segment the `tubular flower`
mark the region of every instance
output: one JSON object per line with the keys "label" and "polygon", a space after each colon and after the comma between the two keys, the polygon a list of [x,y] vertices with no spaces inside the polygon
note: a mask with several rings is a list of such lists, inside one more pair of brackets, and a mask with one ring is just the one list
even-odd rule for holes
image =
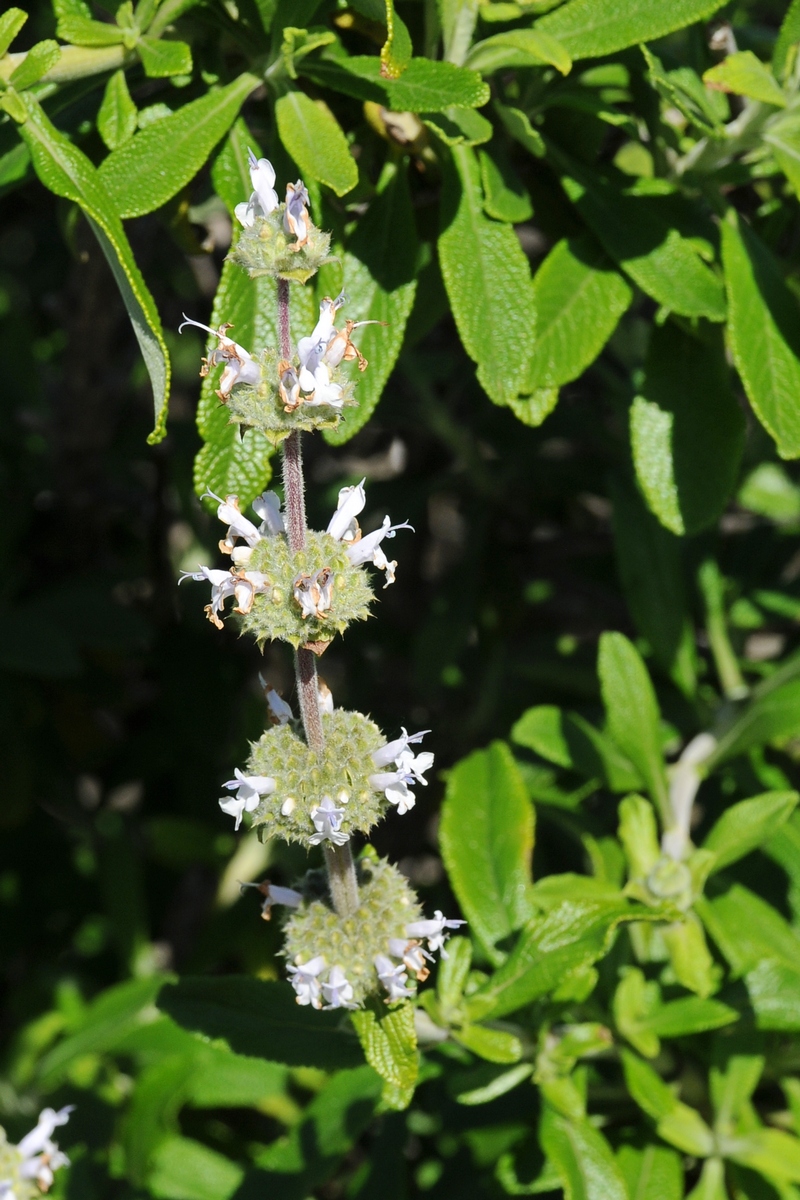
{"label": "tubular flower", "polygon": [[203,608],[209,620],[219,629],[223,628],[221,617],[225,601],[232,596],[237,600],[233,611],[245,615],[250,612],[255,595],[268,589],[267,576],[262,573],[231,569],[226,571],[202,566],[198,572],[182,572],[179,583],[188,578],[198,582],[205,580],[212,584],[211,602]]}
{"label": "tubular flower", "polygon": [[278,365],[279,385],[279,393],[285,412],[290,413],[295,411],[303,402],[300,392],[300,384],[296,370],[288,360],[281,360]]}
{"label": "tubular flower", "polygon": [[[313,389],[304,401],[305,407],[318,407],[327,406],[339,411],[344,407],[344,395],[342,386],[331,381],[329,369],[322,361],[316,368],[313,375]],[[301,387],[303,387],[303,377],[308,375],[307,371],[301,373]]]}
{"label": "tubular flower", "polygon": [[239,829],[244,811],[253,812],[258,808],[261,797],[273,793],[276,788],[276,781],[268,776],[245,776],[238,767],[234,772],[235,778],[227,782],[222,786],[231,791],[236,791],[235,797],[219,799],[219,803],[221,810],[235,818],[235,830]]}
{"label": "tubular flower", "polygon": [[381,527],[369,534],[362,535],[357,519],[366,502],[363,479],[360,484],[353,487],[341,489],[336,510],[329,523],[327,533],[346,544],[348,558],[352,565],[360,565],[369,561],[386,573],[385,587],[394,582],[397,562],[387,560],[380,543],[386,538],[393,538],[399,529],[407,528],[414,532],[413,528],[407,521],[393,526],[389,517],[385,516]]}
{"label": "tubular flower", "polygon": [[267,216],[278,207],[279,201],[274,186],[276,175],[271,163],[265,158],[257,159],[252,150],[248,148],[249,168],[253,191],[248,201],[235,205],[234,213],[242,226],[249,228],[253,226],[257,216]]}
{"label": "tubular flower", "polygon": [[293,718],[293,713],[289,704],[285,702],[272,685],[265,683],[263,676],[259,675],[260,681],[264,689],[269,711],[269,720],[271,725],[287,725]]}
{"label": "tubular flower", "polygon": [[392,938],[389,942],[389,953],[392,957],[401,959],[408,971],[415,975],[419,982],[424,982],[430,974],[430,970],[426,965],[426,961],[431,962],[435,961],[432,955],[423,949],[419,941],[412,939]]}
{"label": "tubular flower", "polygon": [[426,752],[416,755],[409,748],[409,744],[419,742],[427,730],[410,736],[404,729],[402,737],[386,744],[371,755],[375,767],[383,767],[394,763],[396,771],[380,771],[369,776],[370,786],[377,791],[383,791],[388,801],[396,807],[401,816],[414,807],[415,797],[410,786],[416,783],[428,786],[423,774],[433,766],[434,756],[431,752]]}
{"label": "tubular flower", "polygon": [[377,955],[374,960],[375,969],[380,983],[388,992],[387,1003],[408,998],[414,995],[414,991],[406,986],[408,977],[403,964],[395,964],[386,955]]}
{"label": "tubular flower", "polygon": [[323,618],[330,608],[332,601],[333,573],[327,565],[311,575],[302,572],[293,582],[293,594],[296,601],[300,606],[303,619],[312,618]]}
{"label": "tubular flower", "polygon": [[275,536],[285,533],[285,526],[281,509],[281,500],[274,491],[265,491],[253,501],[252,506],[257,515],[263,519],[258,531],[261,536]]}
{"label": "tubular flower", "polygon": [[204,359],[200,374],[204,378],[211,369],[223,363],[225,364],[216,394],[222,402],[226,403],[234,384],[239,383],[254,385],[258,383],[260,378],[260,367],[247,350],[225,335],[227,330],[233,326],[227,322],[216,329],[189,318],[183,313],[184,319],[178,330],[180,334],[188,324],[202,329],[218,340],[218,346]]}
{"label": "tubular flower", "polygon": [[317,845],[326,840],[330,840],[336,845],[344,845],[349,839],[349,835],[341,831],[341,825],[344,814],[344,808],[337,808],[331,796],[326,794],[321,800],[319,805],[311,808],[310,816],[316,832],[309,839],[309,845]]}
{"label": "tubular flower", "polygon": [[247,882],[240,884],[243,893],[247,888],[254,888],[264,897],[261,907],[262,919],[269,921],[271,917],[271,907],[276,904],[293,908],[297,908],[302,900],[302,894],[293,889],[271,884],[269,880],[265,880],[259,883]]}
{"label": "tubular flower", "polygon": [[67,1122],[74,1106],[70,1105],[57,1111],[48,1107],[41,1112],[36,1126],[15,1146],[7,1142],[4,1130],[0,1129],[0,1171],[4,1177],[0,1181],[0,1196],[5,1200],[28,1200],[50,1189],[54,1181],[54,1172],[62,1167],[69,1165],[69,1159],[52,1139],[55,1129]]}
{"label": "tubular flower", "polygon": [[337,540],[349,543],[361,537],[357,517],[364,509],[366,502],[366,497],[364,488],[365,478],[357,485],[340,489],[337,504],[337,508],[330,520],[326,532]]}
{"label": "tubular flower", "polygon": [[334,322],[336,313],[346,301],[346,296],[343,291],[335,300],[325,296],[319,307],[319,319],[310,336],[299,339],[297,347],[299,360],[301,368],[308,368],[310,362],[314,359],[314,364],[311,368],[312,374],[317,362],[326,351],[330,342],[337,332],[334,327]]}
{"label": "tubular flower", "polygon": [[287,232],[296,238],[295,243],[287,248],[293,251],[298,251],[309,241],[310,221],[307,209],[310,203],[308,193],[302,181],[298,180],[296,184],[287,184],[284,218],[284,227]]}
{"label": "tubular flower", "polygon": [[232,554],[237,540],[241,537],[251,549],[261,540],[261,533],[251,521],[242,514],[237,495],[228,495],[224,500],[209,490],[205,491],[200,499],[212,498],[218,502],[217,515],[222,522],[228,525],[226,537],[219,542],[219,548],[222,553]]}
{"label": "tubular flower", "polygon": [[358,1006],[353,1003],[354,989],[348,981],[344,972],[340,966],[332,967],[327,980],[322,983],[322,992],[328,1003],[322,1007],[326,1010],[341,1008],[354,1009]]}
{"label": "tubular flower", "polygon": [[320,984],[317,978],[327,965],[323,956],[316,956],[304,964],[288,964],[287,969],[291,977],[290,981],[296,993],[297,1003],[302,1006],[310,1005],[317,1009],[322,1008],[321,989]]}
{"label": "tubular flower", "polygon": [[443,959],[449,957],[443,947],[450,934],[445,931],[458,928],[467,921],[456,919],[446,919],[441,911],[437,910],[434,915],[434,919],[425,919],[413,922],[405,926],[405,932],[409,938],[427,939],[429,953],[434,953],[439,950]]}

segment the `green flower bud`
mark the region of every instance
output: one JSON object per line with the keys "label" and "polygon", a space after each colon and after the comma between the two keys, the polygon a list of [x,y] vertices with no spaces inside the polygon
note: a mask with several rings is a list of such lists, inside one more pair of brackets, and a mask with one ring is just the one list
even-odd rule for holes
{"label": "green flower bud", "polygon": [[253,746],[247,765],[247,775],[272,777],[276,785],[274,791],[262,797],[253,817],[253,825],[264,827],[265,835],[316,845],[326,839],[341,844],[354,832],[367,832],[383,815],[389,804],[383,791],[374,790],[370,778],[376,771],[372,756],[386,741],[378,726],[358,712],[336,709],[322,718],[326,744],[321,752],[313,751],[288,724],[269,728]]}
{"label": "green flower bud", "polygon": [[284,534],[263,538],[253,547],[248,560],[248,572],[262,573],[270,580],[270,588],[255,596],[251,608],[242,618],[242,630],[253,634],[261,645],[270,640],[284,640],[296,647],[309,643],[327,643],[354,621],[368,617],[373,592],[365,569],[350,562],[345,544],[326,533],[308,530],[306,534],[306,547],[301,551],[292,554]]}

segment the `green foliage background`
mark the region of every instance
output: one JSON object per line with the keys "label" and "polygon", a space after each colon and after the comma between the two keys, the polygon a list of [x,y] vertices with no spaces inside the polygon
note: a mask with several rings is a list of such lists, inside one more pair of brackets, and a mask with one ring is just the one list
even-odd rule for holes
{"label": "green foliage background", "polygon": [[[569,1200],[797,1200],[800,1190],[800,817],[796,814],[800,726],[800,481],[800,243],[800,3],[777,0],[398,0],[164,0],[107,8],[60,0],[0,16],[0,301],[5,369],[2,471],[0,922],[3,980],[0,1120],[16,1141],[45,1103],[77,1105],[60,1141],[74,1162],[54,1186],[57,1197],[181,1200],[329,1197],[563,1195]],[[213,558],[219,528],[195,497],[207,486],[251,500],[271,479],[273,447],[251,431],[242,441],[207,381],[198,387],[199,338],[174,334],[181,315],[235,323],[235,338],[251,349],[276,343],[274,291],[227,262],[233,206],[248,195],[247,146],[269,154],[281,182],[303,176],[337,259],[291,301],[294,336],[312,328],[317,298],[347,288],[349,317],[389,322],[362,331],[369,367],[345,424],[307,443],[310,524],[324,528],[340,487],[368,476],[368,529],[387,511],[417,528],[398,543],[399,575],[378,613],[322,660],[338,704],[368,711],[384,730],[429,726],[441,773],[412,813],[379,826],[374,843],[409,875],[425,905],[469,920],[418,1002],[346,1016],[298,1009],[275,956],[282,938],[236,881],[293,882],[304,855],[231,828],[216,806],[220,786],[265,724],[258,670],[290,696],[290,659],[209,629],[191,586],[177,592],[177,572]],[[686,842],[674,805],[699,787]],[[677,755],[701,732],[696,766]]]}

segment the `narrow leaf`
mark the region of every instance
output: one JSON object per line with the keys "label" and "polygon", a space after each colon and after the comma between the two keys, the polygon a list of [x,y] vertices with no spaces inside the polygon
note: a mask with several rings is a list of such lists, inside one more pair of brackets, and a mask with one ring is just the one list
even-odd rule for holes
{"label": "narrow leaf", "polygon": [[10,75],[8,83],[19,91],[30,87],[41,79],[59,60],[61,56],[61,50],[57,42],[53,40],[46,40],[36,44],[28,51],[23,60]]}
{"label": "narrow leaf", "polygon": [[140,38],[136,48],[147,76],[153,78],[159,78],[180,75],[190,75],[192,71],[192,59],[190,47],[185,42],[165,40],[145,36]]}
{"label": "narrow leaf", "polygon": [[616,0],[572,0],[553,13],[548,14],[539,21],[536,28],[560,40],[574,59],[607,55],[629,46],[654,40],[683,27],[706,19],[722,6],[723,0],[629,0],[623,6]]}
{"label": "narrow leaf", "polygon": [[467,55],[463,65],[471,69],[487,74],[504,68],[552,65],[564,76],[571,70],[572,61],[564,46],[555,38],[540,29],[538,25],[531,29],[518,29],[498,34],[474,44]]}
{"label": "narrow leaf", "polygon": [[350,191],[358,182],[358,171],[341,128],[328,107],[322,102],[316,102],[300,90],[293,90],[277,98],[275,109],[278,132],[285,147],[305,175],[328,186],[340,197]]}
{"label": "narrow leaf", "polygon": [[0,17],[0,57],[5,55],[14,40],[23,27],[28,18],[28,14],[19,8],[11,7]]}
{"label": "narrow leaf", "polygon": [[712,871],[719,870],[765,844],[769,839],[790,817],[800,799],[797,792],[791,791],[767,793],[738,803],[727,809],[715,824],[704,841],[703,848],[714,852],[716,856]]}
{"label": "narrow leaf", "polygon": [[137,126],[138,112],[129,92],[124,71],[120,70],[112,75],[108,81],[97,117],[98,130],[105,144],[110,150],[114,150],[125,144],[134,134]]}
{"label": "narrow leaf", "polygon": [[563,1187],[566,1200],[629,1200],[624,1179],[610,1147],[604,1136],[586,1119],[570,1119],[546,1104],[543,1109],[539,1135],[542,1148],[556,1169]]}
{"label": "narrow leaf", "polygon": [[785,107],[788,101],[769,67],[758,59],[752,51],[746,50],[730,55],[720,63],[703,73],[703,82],[713,89],[745,96],[778,107]]}

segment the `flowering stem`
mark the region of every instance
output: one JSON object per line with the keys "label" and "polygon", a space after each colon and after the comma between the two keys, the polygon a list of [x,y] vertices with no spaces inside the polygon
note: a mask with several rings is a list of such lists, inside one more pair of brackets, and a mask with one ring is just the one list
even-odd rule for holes
{"label": "flowering stem", "polygon": [[[282,442],[284,497],[287,537],[290,550],[296,553],[305,547],[306,521],[304,483],[300,431],[294,431]],[[320,753],[324,747],[324,735],[320,709],[315,654],[302,646],[295,653],[296,675],[301,716],[308,747]],[[324,849],[330,894],[336,912],[342,916],[350,915],[358,909],[359,899],[354,865],[350,847],[348,843],[341,847],[331,846]],[[291,359],[289,296],[289,281],[279,280],[277,286],[279,344],[281,359]]]}

